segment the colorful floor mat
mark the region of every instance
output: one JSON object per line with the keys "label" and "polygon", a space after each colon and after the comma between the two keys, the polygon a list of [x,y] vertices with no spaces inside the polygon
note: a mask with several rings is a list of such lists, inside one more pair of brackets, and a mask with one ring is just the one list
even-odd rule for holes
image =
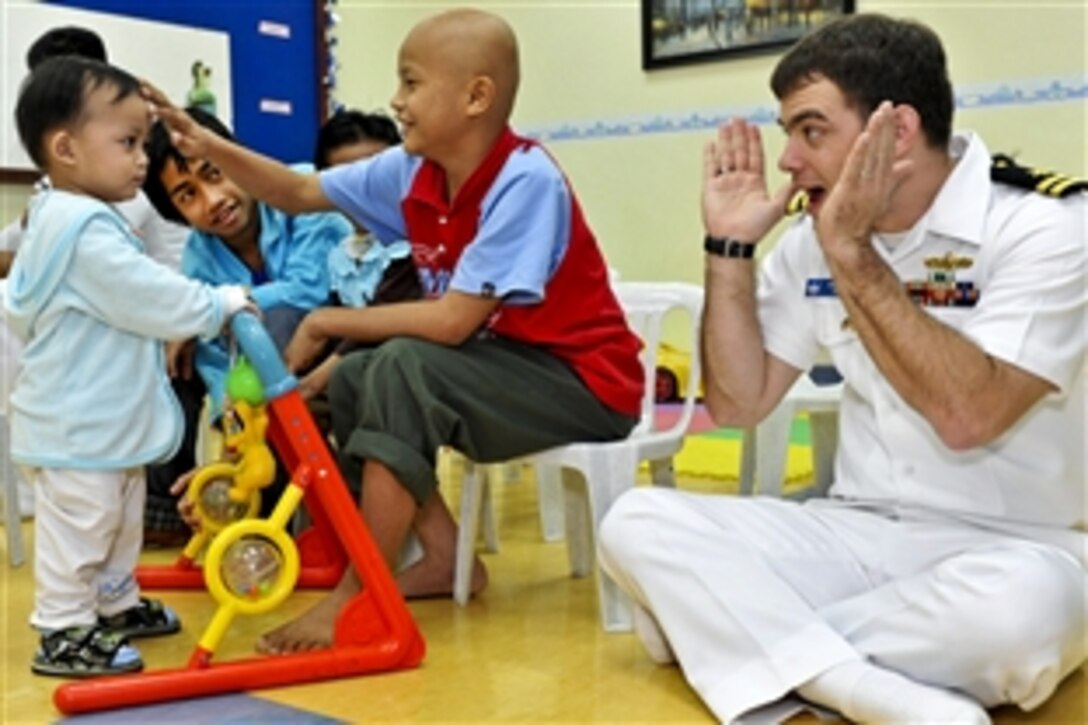
{"label": "colorful floor mat", "polygon": [[130,725],[150,723],[184,723],[188,725],[252,725],[270,723],[288,723],[292,725],[340,725],[342,721],[313,712],[272,702],[246,694],[240,693],[155,704],[63,718],[59,721],[61,725]]}
{"label": "colorful floor mat", "polygon": [[[735,490],[739,477],[743,433],[741,429],[716,427],[702,406],[698,406],[693,417],[684,446],[674,460],[677,476],[681,478],[705,480],[725,483],[723,490]],[[806,483],[812,478],[813,470],[807,416],[799,416],[793,423],[787,457],[786,482],[787,486]],[[657,427],[666,428],[674,423],[681,413],[678,405],[659,405],[657,409]]]}

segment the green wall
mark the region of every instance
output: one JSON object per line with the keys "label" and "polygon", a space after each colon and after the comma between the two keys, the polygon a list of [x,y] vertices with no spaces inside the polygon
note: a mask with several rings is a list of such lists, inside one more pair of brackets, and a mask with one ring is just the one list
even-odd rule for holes
{"label": "green wall", "polygon": [[[516,30],[521,44],[523,81],[513,122],[520,131],[540,134],[569,175],[608,258],[624,279],[671,279],[701,282],[702,264],[699,195],[702,144],[713,134],[711,128],[669,133],[638,133],[574,140],[552,138],[562,127],[589,128],[597,123],[635,126],[659,117],[722,117],[755,109],[777,110],[766,83],[778,54],[725,59],[711,63],[645,72],[641,68],[639,0],[491,0],[475,4],[504,16]],[[957,94],[972,104],[957,113],[957,127],[980,131],[993,151],[1015,152],[1034,165],[1085,175],[1088,132],[1084,89],[1088,79],[1088,2],[1084,0],[985,0],[923,0],[912,2],[858,0],[859,9],[915,18],[933,26],[945,41]],[[394,90],[396,49],[409,28],[422,17],[463,3],[428,0],[346,0],[337,6],[340,68],[337,97],[347,105],[367,110],[385,109]],[[993,90],[1004,84],[1014,90],[1035,87],[1055,79],[1080,91],[1071,98],[1039,103],[993,102]],[[20,213],[27,192],[23,187],[0,185],[0,214],[6,221]],[[780,132],[772,126],[765,128],[766,147],[773,159],[781,149]]]}
{"label": "green wall", "polygon": [[[711,63],[645,72],[641,69],[640,12],[638,0],[494,0],[473,4],[506,17],[520,37],[523,78],[513,124],[521,131],[541,133],[572,181],[609,260],[625,279],[673,279],[701,282],[702,264],[699,198],[702,146],[713,130],[607,136],[585,140],[548,139],[564,125],[582,127],[668,117],[728,115],[754,108],[777,110],[766,83],[778,54],[724,59]],[[891,2],[859,0],[859,9],[918,19],[932,26],[944,39],[957,93],[975,105],[980,92],[986,105],[957,111],[957,126],[981,132],[992,151],[1015,152],[1032,164],[1084,175],[1086,167],[1085,75],[1088,2],[1027,2],[1019,0]],[[466,3],[404,0],[396,2],[342,2],[339,7],[339,100],[364,110],[386,109],[395,87],[395,52],[406,31],[422,17]],[[1028,89],[1054,79],[1080,90],[1079,97],[1045,103],[993,103],[993,90],[1003,84]],[[764,134],[768,153],[774,158],[781,149],[780,131],[768,126]]]}

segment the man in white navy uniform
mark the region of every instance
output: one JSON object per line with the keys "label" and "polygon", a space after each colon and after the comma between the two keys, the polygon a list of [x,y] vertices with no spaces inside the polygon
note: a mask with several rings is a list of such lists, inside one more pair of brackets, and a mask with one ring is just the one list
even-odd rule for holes
{"label": "man in white navy uniform", "polygon": [[[751,426],[766,416],[824,348],[845,379],[835,482],[828,497],[803,503],[642,488],[626,493],[606,516],[601,533],[601,564],[634,599],[636,630],[654,660],[675,662],[715,716],[726,722],[793,692],[860,722],[989,722],[986,708],[1005,703],[1035,709],[1085,660],[1085,572],[1084,379],[1086,284],[1084,196],[1078,191],[1062,199],[991,180],[991,155],[977,135],[952,133],[953,97],[940,40],[928,27],[863,13],[832,22],[803,39],[777,64],[772,80],[787,141],[778,163],[791,182],[775,194],[768,192],[760,130],[740,119],[724,125],[706,151],[703,211],[706,234],[706,309],[702,335],[707,407],[718,425]],[[807,213],[790,226],[755,274],[753,247],[767,236],[797,192],[808,198]]]}

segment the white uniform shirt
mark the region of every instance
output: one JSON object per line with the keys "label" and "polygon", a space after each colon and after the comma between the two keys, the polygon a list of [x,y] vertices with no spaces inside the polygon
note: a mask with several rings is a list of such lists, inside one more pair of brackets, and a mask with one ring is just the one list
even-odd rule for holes
{"label": "white uniform shirt", "polygon": [[990,182],[990,155],[980,139],[968,134],[954,137],[950,151],[959,161],[926,215],[889,250],[876,241],[873,246],[904,282],[927,280],[925,260],[948,255],[966,265],[954,270],[956,282],[973,284],[979,295],[974,306],[924,306],[925,311],[959,332],[993,356],[1051,382],[1058,391],[1045,397],[1007,432],[986,446],[958,453],[944,446],[929,423],[900,397],[875,366],[826,281],[831,277],[807,215],[787,231],[760,270],[759,311],[767,351],[800,370],[808,369],[823,346],[845,379],[833,496],[949,511],[978,520],[990,519],[1007,523],[1082,528],[1085,522],[1084,415],[1084,378],[1086,286],[1085,202],[1082,196],[1061,200]]}

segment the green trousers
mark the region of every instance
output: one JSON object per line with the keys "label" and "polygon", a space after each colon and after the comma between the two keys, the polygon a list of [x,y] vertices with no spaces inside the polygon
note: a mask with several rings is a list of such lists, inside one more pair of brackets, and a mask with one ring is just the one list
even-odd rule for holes
{"label": "green trousers", "polygon": [[474,339],[454,348],[412,338],[395,338],[377,347],[352,353],[339,364],[331,378],[328,391],[334,435],[337,443],[341,469],[350,487],[358,494],[363,461],[374,458],[388,467],[421,505],[438,486],[435,470],[436,453],[441,446],[450,446],[479,463],[498,462],[572,442],[608,441],[626,437],[638,419],[611,409],[600,402],[565,363],[539,348],[498,338]]}

